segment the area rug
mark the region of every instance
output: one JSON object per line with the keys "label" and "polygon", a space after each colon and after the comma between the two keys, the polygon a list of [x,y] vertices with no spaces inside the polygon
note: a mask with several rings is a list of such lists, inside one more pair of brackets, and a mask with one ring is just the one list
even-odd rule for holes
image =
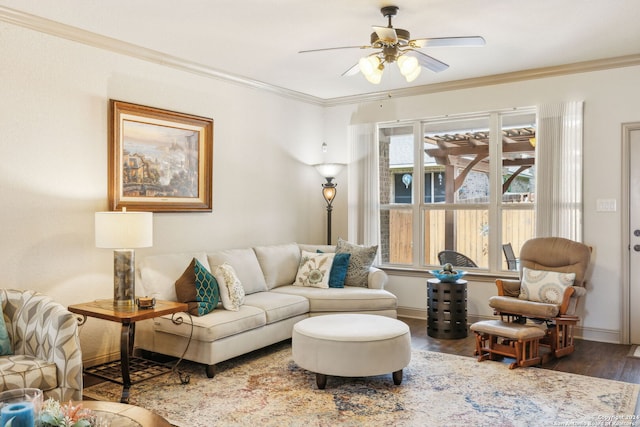
{"label": "area rug", "polygon": [[[418,350],[414,350],[401,385],[395,386],[390,375],[361,378],[344,378],[328,377],[326,390],[317,390],[314,374],[300,368],[292,360],[290,344],[286,342],[219,364],[216,376],[212,379],[206,378],[204,366],[186,362],[180,365],[183,375],[190,375],[189,384],[181,385],[176,374],[170,374],[133,385],[129,402],[160,414],[175,426],[186,427],[239,426],[426,426],[499,426],[633,425],[633,417],[640,385],[534,368],[520,368],[510,371],[507,364],[493,361],[477,362],[475,358]],[[121,386],[106,382],[84,389],[85,396],[100,400],[119,401]]]}

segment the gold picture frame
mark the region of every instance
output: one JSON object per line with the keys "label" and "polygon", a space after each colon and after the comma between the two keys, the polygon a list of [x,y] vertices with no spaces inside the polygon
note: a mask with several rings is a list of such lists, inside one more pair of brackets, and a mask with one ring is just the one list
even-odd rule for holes
{"label": "gold picture frame", "polygon": [[213,119],[181,113],[110,99],[108,135],[108,186],[109,210],[120,210],[124,208],[134,211],[169,212],[212,212]]}

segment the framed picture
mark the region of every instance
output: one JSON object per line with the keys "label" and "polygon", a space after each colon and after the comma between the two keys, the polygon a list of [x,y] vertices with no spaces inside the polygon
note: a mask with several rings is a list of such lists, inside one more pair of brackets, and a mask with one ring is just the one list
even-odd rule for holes
{"label": "framed picture", "polygon": [[116,210],[127,209],[137,211],[172,212],[212,211],[213,119],[175,112],[113,100],[109,100],[108,185],[109,209]]}

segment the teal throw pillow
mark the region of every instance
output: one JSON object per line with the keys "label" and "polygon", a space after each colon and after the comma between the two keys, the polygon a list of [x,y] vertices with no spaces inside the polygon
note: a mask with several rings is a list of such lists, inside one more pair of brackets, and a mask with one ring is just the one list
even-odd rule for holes
{"label": "teal throw pillow", "polygon": [[[329,288],[344,288],[344,284],[350,260],[351,254],[349,253],[341,253],[335,255],[331,269],[330,273],[329,282]],[[317,250],[318,253],[322,253],[323,251]]]}
{"label": "teal throw pillow", "polygon": [[12,347],[10,339],[4,318],[1,306],[0,307],[0,355],[9,355],[13,354]]}
{"label": "teal throw pillow", "polygon": [[197,308],[198,312],[198,316],[204,315],[214,310],[218,305],[220,298],[219,286],[214,276],[196,259],[194,265],[195,282],[196,292],[196,300],[198,304]]}

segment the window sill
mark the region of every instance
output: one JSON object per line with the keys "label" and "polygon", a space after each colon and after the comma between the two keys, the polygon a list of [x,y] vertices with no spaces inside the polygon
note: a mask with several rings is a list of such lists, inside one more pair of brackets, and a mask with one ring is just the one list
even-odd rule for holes
{"label": "window sill", "polygon": [[[481,270],[467,270],[467,274],[463,277],[467,280],[470,280],[476,282],[489,282],[493,283],[496,279],[518,279],[518,272],[492,272]],[[389,275],[398,276],[406,276],[415,277],[434,278],[427,269],[407,267],[389,266],[375,266],[384,271]]]}

